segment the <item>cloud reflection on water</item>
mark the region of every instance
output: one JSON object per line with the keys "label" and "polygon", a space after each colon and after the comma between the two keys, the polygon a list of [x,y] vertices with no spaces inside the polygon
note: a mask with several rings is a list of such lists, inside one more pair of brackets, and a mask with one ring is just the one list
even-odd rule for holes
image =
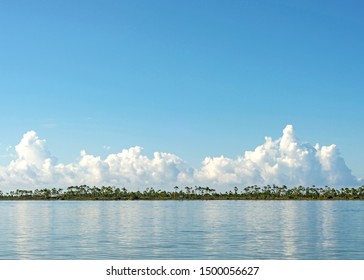
{"label": "cloud reflection on water", "polygon": [[0,203],[0,219],[5,222],[0,231],[2,238],[0,242],[0,259],[339,259],[364,258],[364,238],[362,234],[364,227],[362,223],[358,223],[364,211],[364,204],[341,201],[118,201],[64,201],[40,202],[28,201],[4,202]]}

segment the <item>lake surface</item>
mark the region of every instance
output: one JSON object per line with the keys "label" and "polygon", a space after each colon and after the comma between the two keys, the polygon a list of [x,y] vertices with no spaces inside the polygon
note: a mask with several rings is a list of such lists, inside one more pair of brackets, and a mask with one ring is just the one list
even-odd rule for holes
{"label": "lake surface", "polygon": [[364,201],[0,201],[0,259],[119,259],[299,259],[364,259]]}

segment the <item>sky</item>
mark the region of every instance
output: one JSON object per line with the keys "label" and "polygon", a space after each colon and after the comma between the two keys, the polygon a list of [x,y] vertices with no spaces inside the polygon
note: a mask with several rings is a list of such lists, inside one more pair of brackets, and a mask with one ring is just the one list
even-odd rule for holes
{"label": "sky", "polygon": [[362,1],[315,1],[261,0],[199,1],[95,0],[81,1],[5,0],[0,2],[0,189],[73,184],[111,184],[133,188],[137,186],[187,184],[215,185],[221,188],[232,185],[279,183],[288,185],[305,184],[359,185],[364,177],[363,121],[364,87],[364,25]]}

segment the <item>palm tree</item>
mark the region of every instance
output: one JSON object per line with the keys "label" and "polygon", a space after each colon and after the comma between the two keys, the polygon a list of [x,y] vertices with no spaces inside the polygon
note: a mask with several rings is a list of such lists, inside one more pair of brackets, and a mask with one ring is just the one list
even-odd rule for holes
{"label": "palm tree", "polygon": [[59,193],[57,189],[56,188],[52,188],[51,192],[51,196],[54,197],[60,196],[59,195]]}
{"label": "palm tree", "polygon": [[190,194],[192,188],[187,186],[185,188],[187,194]]}

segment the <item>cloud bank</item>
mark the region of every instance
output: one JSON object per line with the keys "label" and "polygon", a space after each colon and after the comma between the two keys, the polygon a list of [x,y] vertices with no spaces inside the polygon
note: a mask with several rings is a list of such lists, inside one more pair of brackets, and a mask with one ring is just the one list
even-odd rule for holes
{"label": "cloud bank", "polygon": [[271,184],[294,186],[328,185],[333,186],[356,186],[364,183],[363,180],[359,179],[352,175],[351,171],[346,165],[336,145],[324,146],[302,143],[295,135],[293,125],[287,125],[283,131],[283,135],[275,141],[270,137],[265,137],[265,142],[253,151],[248,151],[235,159],[224,157],[207,157],[203,160],[200,169],[191,169],[183,159],[171,153],[155,152],[152,158],[143,155],[143,149],[138,146],[125,149],[118,153],[109,155],[104,159],[81,151],[79,161],[69,164],[58,163],[57,159],[46,149],[46,141],[39,138],[36,132],[32,131],[25,133],[19,144],[15,146],[16,158],[7,166],[0,167],[0,190],[13,190],[17,188],[60,187],[85,184],[92,186],[113,185],[131,189],[153,187],[167,188],[175,185],[186,186],[202,185],[214,187],[221,191],[234,186],[260,185]]}

